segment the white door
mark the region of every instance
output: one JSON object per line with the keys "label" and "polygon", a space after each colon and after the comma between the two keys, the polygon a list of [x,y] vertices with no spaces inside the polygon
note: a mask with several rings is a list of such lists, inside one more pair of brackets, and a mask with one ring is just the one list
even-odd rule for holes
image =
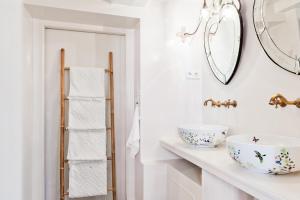
{"label": "white door", "polygon": [[[118,200],[125,200],[125,137],[126,133],[124,133],[125,119],[124,105],[125,93],[125,36],[92,33],[71,31],[47,29],[45,37],[45,88],[45,137],[45,182],[46,200],[55,200],[59,199],[59,143],[60,89],[60,49],[64,47],[66,56],[66,66],[81,66],[108,67],[108,53],[112,50],[114,57],[114,65],[115,97],[116,142],[117,190]],[[106,197],[88,198],[95,200],[110,199],[111,194]],[[108,162],[108,179],[110,179],[111,166]],[[109,181],[108,185],[112,184]],[[110,153],[108,148],[108,154]]]}

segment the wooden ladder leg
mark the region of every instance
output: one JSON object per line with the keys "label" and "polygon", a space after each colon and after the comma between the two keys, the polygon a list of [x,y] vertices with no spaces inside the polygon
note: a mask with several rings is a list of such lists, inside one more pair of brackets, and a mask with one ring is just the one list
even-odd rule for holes
{"label": "wooden ladder leg", "polygon": [[65,64],[65,50],[63,49],[61,49],[61,61],[60,80],[60,94],[61,92],[60,99],[60,108],[61,106],[60,113],[60,200],[64,200],[65,198],[65,173],[64,175],[65,169],[65,154],[64,156],[65,148],[64,150],[65,136],[64,130],[65,126],[65,98],[64,100],[65,92],[64,90],[65,82],[64,78],[65,74],[64,70]]}
{"label": "wooden ladder leg", "polygon": [[111,52],[109,52],[109,68],[110,86],[110,100],[111,98],[110,105],[111,123],[111,148],[112,156],[111,154],[112,172],[112,188],[113,200],[116,200],[117,197],[116,192],[116,168],[115,149],[115,135],[114,110],[114,85],[113,60],[113,53]]}

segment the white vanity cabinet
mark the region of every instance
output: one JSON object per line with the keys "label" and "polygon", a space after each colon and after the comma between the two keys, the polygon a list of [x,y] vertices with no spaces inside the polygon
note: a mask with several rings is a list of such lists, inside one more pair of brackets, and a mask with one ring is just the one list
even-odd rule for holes
{"label": "white vanity cabinet", "polygon": [[[228,150],[223,146],[216,148],[207,148],[199,149],[191,148],[184,143],[178,138],[166,138],[161,140],[162,147],[182,158],[180,162],[186,164],[173,164],[168,164],[167,181],[167,193],[168,200],[241,200],[300,200],[300,173],[296,173],[287,175],[279,176],[257,173],[241,167],[228,155]],[[192,171],[190,173],[186,172],[188,168]],[[184,162],[190,162],[190,164]]]}
{"label": "white vanity cabinet", "polygon": [[214,175],[208,172],[201,170],[201,168],[183,159],[177,160],[169,161],[167,165],[167,200],[225,200],[254,200],[254,198],[246,193],[227,183],[223,181]]}
{"label": "white vanity cabinet", "polygon": [[219,178],[209,172],[203,171],[203,176],[202,174],[203,182],[203,192],[202,199],[205,200],[251,200],[255,200],[254,197],[253,197],[233,186],[232,185],[225,182]]}
{"label": "white vanity cabinet", "polygon": [[184,160],[177,160],[175,161],[170,161],[167,166],[167,200],[201,200],[202,198],[202,189],[201,185],[202,173],[200,168]]}

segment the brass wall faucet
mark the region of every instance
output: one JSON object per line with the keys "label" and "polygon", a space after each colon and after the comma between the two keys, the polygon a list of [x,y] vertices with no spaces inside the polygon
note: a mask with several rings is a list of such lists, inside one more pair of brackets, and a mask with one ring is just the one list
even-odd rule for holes
{"label": "brass wall faucet", "polygon": [[287,100],[284,96],[280,94],[275,94],[277,95],[272,96],[269,102],[270,105],[275,105],[275,108],[278,108],[278,105],[282,107],[286,107],[288,105],[294,105],[299,108],[300,108],[300,98],[296,99],[295,101],[291,101]]}
{"label": "brass wall faucet", "polygon": [[222,106],[227,107],[225,108],[230,108],[230,106],[235,107],[237,107],[237,101],[233,100],[233,101],[229,99],[229,100],[223,102],[219,101],[216,101],[212,99],[208,99],[204,102],[204,106],[208,106],[208,103],[211,102],[211,106],[214,107],[218,107],[218,108]]}

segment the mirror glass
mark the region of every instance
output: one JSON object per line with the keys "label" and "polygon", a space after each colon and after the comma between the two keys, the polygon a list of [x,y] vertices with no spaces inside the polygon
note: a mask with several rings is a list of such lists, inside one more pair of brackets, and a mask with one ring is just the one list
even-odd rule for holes
{"label": "mirror glass", "polygon": [[205,32],[205,51],[207,59],[212,70],[217,79],[224,84],[228,84],[232,78],[235,72],[238,65],[241,51],[242,37],[242,22],[241,17],[239,13],[240,4],[236,1],[232,1],[229,3],[225,3],[215,4],[214,9],[206,25]]}
{"label": "mirror glass", "polygon": [[291,72],[296,74],[300,74],[300,25],[300,1],[276,0],[255,0],[253,16],[254,20],[255,29],[259,40],[266,53],[272,61],[281,67]]}

